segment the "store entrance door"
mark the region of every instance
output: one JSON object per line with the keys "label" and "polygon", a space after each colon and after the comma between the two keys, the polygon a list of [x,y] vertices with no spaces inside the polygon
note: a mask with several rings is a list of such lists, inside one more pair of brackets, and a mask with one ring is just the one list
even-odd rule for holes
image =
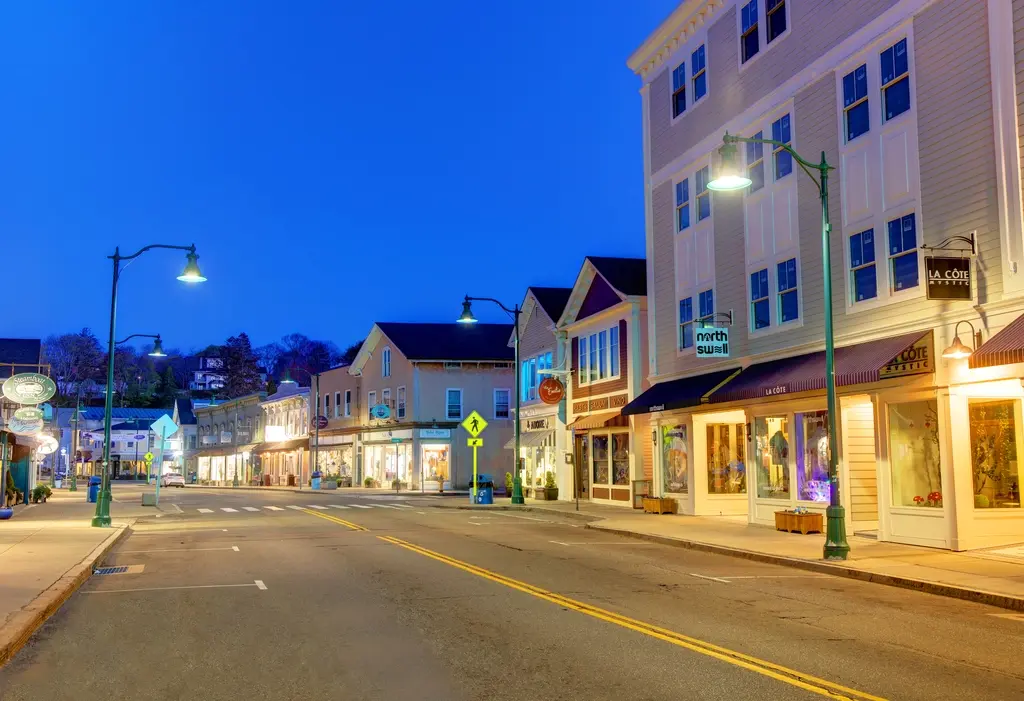
{"label": "store entrance door", "polygon": [[579,498],[589,498],[589,477],[590,471],[589,466],[590,462],[589,455],[589,434],[575,435],[574,463],[576,491]]}

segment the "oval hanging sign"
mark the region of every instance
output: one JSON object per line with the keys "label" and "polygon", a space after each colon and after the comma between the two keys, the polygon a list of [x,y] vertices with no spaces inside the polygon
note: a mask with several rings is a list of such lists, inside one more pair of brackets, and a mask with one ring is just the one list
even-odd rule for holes
{"label": "oval hanging sign", "polygon": [[384,404],[378,404],[371,407],[370,411],[371,417],[380,420],[388,419],[390,416],[390,409],[388,405]]}
{"label": "oval hanging sign", "polygon": [[37,448],[37,452],[41,455],[45,455],[53,453],[57,450],[58,442],[53,436],[47,435],[40,436],[41,443]]}
{"label": "oval hanging sign", "polygon": [[33,406],[18,408],[14,413],[14,418],[26,421],[42,420],[44,415],[42,410]]}
{"label": "oval hanging sign", "polygon": [[8,424],[8,429],[17,435],[22,435],[29,436],[40,432],[43,428],[44,424],[42,419],[24,420],[16,418],[12,418]]}
{"label": "oval hanging sign", "polygon": [[562,400],[565,395],[565,391],[564,387],[560,381],[553,377],[546,377],[540,384],[538,388],[538,396],[545,404],[557,404]]}
{"label": "oval hanging sign", "polygon": [[2,389],[3,395],[11,401],[20,404],[38,404],[44,402],[53,397],[56,392],[56,385],[52,379],[39,373],[21,373],[12,376],[3,382]]}

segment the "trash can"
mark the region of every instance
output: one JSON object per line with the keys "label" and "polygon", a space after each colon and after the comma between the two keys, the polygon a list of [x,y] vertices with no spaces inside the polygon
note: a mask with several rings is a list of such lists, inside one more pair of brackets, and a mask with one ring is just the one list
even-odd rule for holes
{"label": "trash can", "polygon": [[322,474],[319,470],[312,472],[311,485],[312,490],[321,490],[321,484]]}
{"label": "trash can", "polygon": [[493,478],[490,474],[478,473],[476,485],[476,497],[473,501],[472,482],[470,486],[471,491],[470,494],[471,503],[482,504],[493,504]]}
{"label": "trash can", "polygon": [[87,496],[87,501],[90,503],[97,503],[98,495],[100,489],[101,477],[97,476],[91,476],[89,480]]}

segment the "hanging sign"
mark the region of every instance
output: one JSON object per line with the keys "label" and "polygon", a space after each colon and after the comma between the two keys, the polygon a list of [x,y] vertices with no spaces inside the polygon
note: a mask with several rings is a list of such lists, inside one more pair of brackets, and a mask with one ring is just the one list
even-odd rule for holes
{"label": "hanging sign", "polygon": [[43,429],[44,423],[42,419],[26,420],[19,419],[15,417],[8,422],[8,429],[17,435],[22,435],[29,436],[38,433]]}
{"label": "hanging sign", "polygon": [[388,405],[384,404],[377,404],[370,408],[370,416],[375,419],[382,420],[390,418],[390,409]]}
{"label": "hanging sign", "polygon": [[693,330],[695,335],[694,342],[697,358],[726,358],[730,356],[729,341],[729,329],[725,327],[698,327]]}
{"label": "hanging sign", "polygon": [[561,382],[555,377],[548,377],[540,382],[538,389],[538,396],[544,403],[553,405],[558,403],[565,397],[565,389]]}
{"label": "hanging sign", "polygon": [[38,438],[42,442],[36,449],[38,454],[43,455],[51,454],[55,452],[59,446],[57,439],[49,435],[43,435]]}
{"label": "hanging sign", "polygon": [[14,412],[14,418],[26,421],[43,420],[43,411],[37,407],[31,406],[21,407]]}
{"label": "hanging sign", "polygon": [[56,392],[56,386],[53,380],[46,376],[38,373],[19,373],[5,380],[2,386],[3,395],[11,401],[20,404],[39,404],[53,397]]}
{"label": "hanging sign", "polygon": [[326,429],[328,425],[328,418],[322,415],[320,415],[310,422],[313,428]]}
{"label": "hanging sign", "polygon": [[972,300],[971,279],[971,259],[964,258],[925,257],[927,281],[926,294],[928,299],[951,300]]}

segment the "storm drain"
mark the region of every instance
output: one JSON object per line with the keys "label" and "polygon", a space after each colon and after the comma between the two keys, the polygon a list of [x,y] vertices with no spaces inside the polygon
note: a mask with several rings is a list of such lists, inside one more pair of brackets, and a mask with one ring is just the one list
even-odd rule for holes
{"label": "storm drain", "polygon": [[102,567],[94,569],[93,574],[96,575],[111,575],[126,574],[141,573],[144,569],[144,565],[132,565],[130,566],[120,566]]}

